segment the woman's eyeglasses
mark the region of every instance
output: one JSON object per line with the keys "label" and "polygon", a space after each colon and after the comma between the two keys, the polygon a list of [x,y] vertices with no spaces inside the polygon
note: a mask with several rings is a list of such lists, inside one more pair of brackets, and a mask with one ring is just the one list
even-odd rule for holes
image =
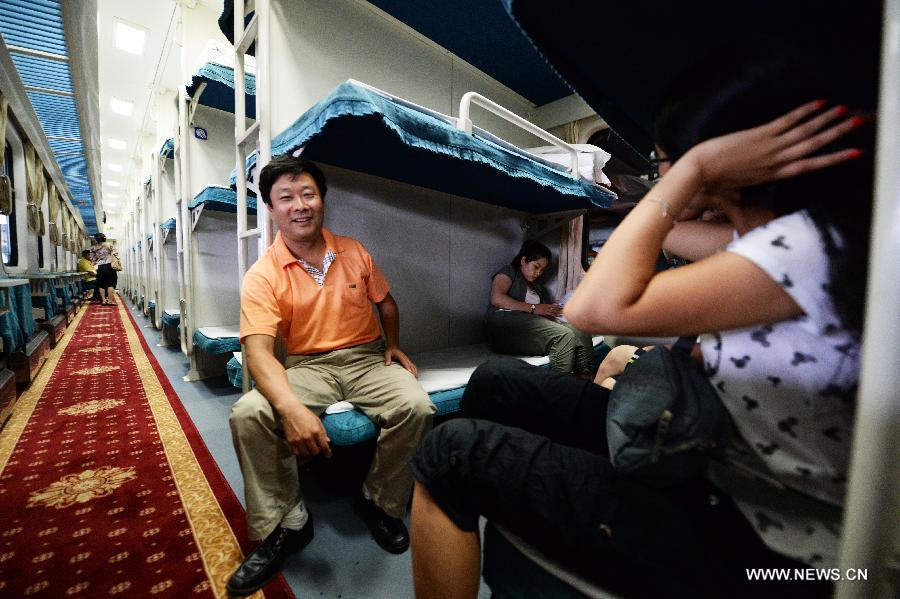
{"label": "woman's eyeglasses", "polygon": [[657,180],[660,176],[660,172],[659,168],[661,163],[668,163],[671,161],[667,158],[660,158],[656,157],[654,153],[651,153],[651,157],[648,161],[649,167],[649,180]]}

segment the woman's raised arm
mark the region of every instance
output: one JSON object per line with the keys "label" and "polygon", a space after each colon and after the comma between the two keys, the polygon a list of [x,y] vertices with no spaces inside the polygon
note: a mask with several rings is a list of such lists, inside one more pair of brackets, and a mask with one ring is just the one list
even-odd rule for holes
{"label": "woman's raised arm", "polygon": [[683,335],[737,328],[765,322],[774,322],[801,314],[801,310],[780,285],[749,260],[725,251],[690,265],[656,274],[654,268],[658,253],[677,216],[700,190],[727,192],[832,166],[860,155],[858,150],[844,150],[820,156],[809,155],[861,124],[858,118],[848,119],[829,127],[830,123],[846,112],[841,106],[809,118],[823,107],[820,101],[808,103],[765,125],[714,138],[697,145],[679,159],[617,228],[598,255],[564,312],[569,321],[581,330],[592,333],[663,335]]}

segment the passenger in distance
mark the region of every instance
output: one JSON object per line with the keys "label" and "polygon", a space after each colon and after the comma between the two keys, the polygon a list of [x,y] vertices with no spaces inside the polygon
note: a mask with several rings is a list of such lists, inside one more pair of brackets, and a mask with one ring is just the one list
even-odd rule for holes
{"label": "passenger in distance", "polygon": [[81,257],[78,261],[76,267],[78,272],[84,272],[89,275],[85,278],[85,290],[92,292],[91,300],[99,300],[99,293],[96,282],[97,278],[97,273],[96,268],[91,260],[91,254],[90,250],[85,250],[81,252]]}
{"label": "passenger in distance", "polygon": [[[279,231],[273,244],[244,277],[241,304],[241,339],[256,388],[240,398],[231,409],[230,426],[244,481],[250,539],[262,540],[231,578],[226,588],[234,595],[248,595],[261,587],[279,571],[286,556],[308,544],[313,539],[313,522],[300,493],[297,457],[331,456],[330,442],[319,416],[331,404],[348,400],[381,427],[374,460],[353,505],[380,546],[391,553],[402,553],[409,547],[409,535],[403,520],[413,484],[408,463],[421,438],[431,427],[434,406],[416,379],[417,369],[399,346],[399,312],[384,276],[360,241],[336,235],[324,227],[326,179],[317,165],[288,155],[274,159],[260,172],[260,194]],[[275,357],[276,336],[283,337],[288,355],[284,364]],[[372,303],[377,307],[381,328],[373,313]]]}
{"label": "passenger in distance", "polygon": [[550,294],[539,282],[550,264],[551,252],[546,246],[535,240],[526,240],[513,260],[493,275],[486,319],[488,344],[494,352],[507,354],[548,355],[551,369],[566,373],[574,373],[588,379],[593,375],[593,348],[591,337],[582,333],[570,325],[557,320],[562,313],[562,306],[555,302]]}

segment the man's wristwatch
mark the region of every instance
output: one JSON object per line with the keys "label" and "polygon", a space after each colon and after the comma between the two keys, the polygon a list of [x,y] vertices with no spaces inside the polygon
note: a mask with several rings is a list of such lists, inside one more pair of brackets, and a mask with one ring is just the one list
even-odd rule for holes
{"label": "man's wristwatch", "polygon": [[531,304],[530,314],[534,314],[536,309],[536,305],[535,304]]}

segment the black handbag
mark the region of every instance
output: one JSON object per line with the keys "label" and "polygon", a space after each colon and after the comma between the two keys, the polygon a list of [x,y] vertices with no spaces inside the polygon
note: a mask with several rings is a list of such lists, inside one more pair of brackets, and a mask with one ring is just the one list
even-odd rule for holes
{"label": "black handbag", "polygon": [[709,454],[723,451],[733,430],[730,416],[700,366],[689,354],[694,338],[683,338],[671,349],[660,346],[646,352],[628,366],[618,379],[610,395],[607,414],[607,434],[611,462],[616,469],[626,472],[646,470],[655,478],[670,482],[678,482],[697,476],[702,472]]}

